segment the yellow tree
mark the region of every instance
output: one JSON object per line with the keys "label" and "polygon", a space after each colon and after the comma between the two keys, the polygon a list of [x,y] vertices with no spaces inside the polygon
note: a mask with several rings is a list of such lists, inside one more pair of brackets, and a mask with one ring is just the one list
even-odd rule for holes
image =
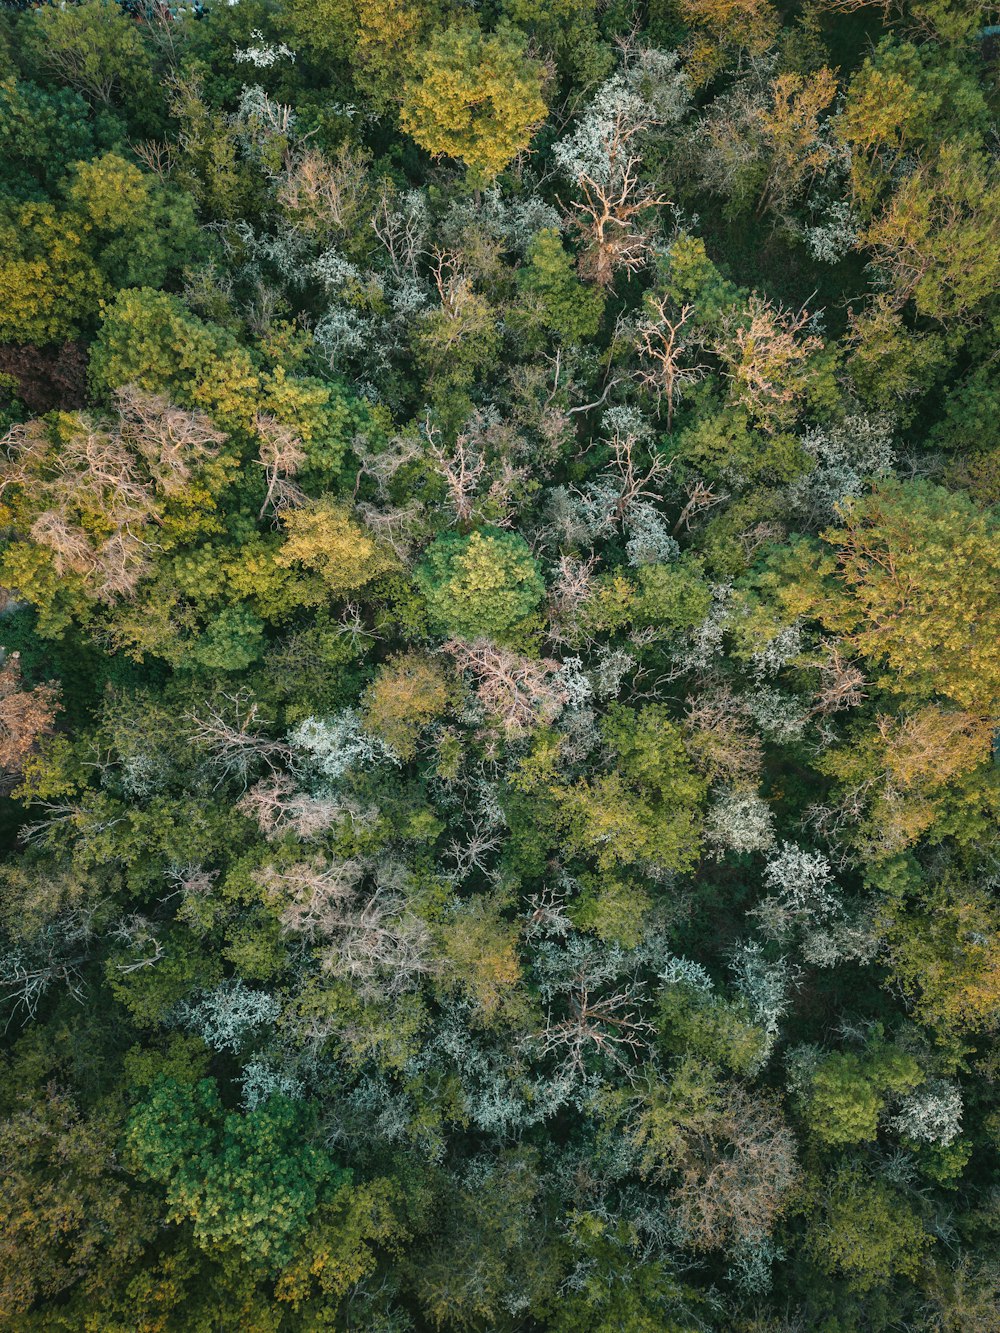
{"label": "yellow tree", "polygon": [[474,20],[464,19],[436,32],[416,61],[416,74],[405,85],[400,122],[403,129],[432,154],[452,157],[464,162],[475,182],[489,182],[529,145],[533,133],[545,118],[546,108],[542,96],[545,68],[525,54],[525,38],[511,25],[503,22],[494,33],[484,34]]}

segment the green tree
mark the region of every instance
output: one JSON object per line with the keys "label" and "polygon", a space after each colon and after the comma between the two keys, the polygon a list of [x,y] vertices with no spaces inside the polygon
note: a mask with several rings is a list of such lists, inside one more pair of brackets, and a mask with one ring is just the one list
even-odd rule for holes
{"label": "green tree", "polygon": [[543,68],[526,55],[524,35],[508,23],[501,23],[495,32],[484,35],[475,19],[463,19],[437,31],[416,59],[416,74],[405,84],[399,124],[429,153],[454,157],[469,167],[472,179],[479,184],[493,179],[517,154],[527,148],[535,129],[545,117],[546,109],[542,96]]}
{"label": "green tree", "polygon": [[85,220],[61,214],[51,203],[27,203],[19,206],[0,203],[0,340],[18,343],[51,343],[74,337],[95,314],[106,288],[104,280],[91,256]]}
{"label": "green tree", "polygon": [[522,536],[485,528],[466,537],[450,532],[437,537],[428,549],[414,576],[436,628],[443,634],[468,639],[487,637],[502,643],[512,641],[541,602],[545,588],[538,566]]}
{"label": "green tree", "polygon": [[944,696],[963,708],[987,716],[995,713],[1000,699],[1000,657],[992,629],[1000,618],[1000,527],[993,512],[979,510],[967,496],[924,482],[886,484],[869,496],[844,505],[844,525],[824,533],[824,540],[836,549],[841,596],[831,608],[830,627],[843,623],[857,652],[888,669],[887,685],[900,692]]}
{"label": "green tree", "polygon": [[859,1055],[853,1052],[834,1052],[824,1057],[814,1071],[808,1093],[807,1116],[812,1133],[822,1142],[835,1146],[871,1140],[876,1137],[878,1121],[890,1094],[910,1091],[923,1079],[920,1067],[912,1056],[890,1048],[881,1047]]}
{"label": "green tree", "polygon": [[576,273],[573,259],[564,248],[558,230],[546,227],[536,234],[527,253],[528,263],[518,271],[518,284],[522,291],[538,300],[543,323],[565,342],[580,342],[596,334],[604,307],[604,293],[581,282]]}
{"label": "green tree", "polygon": [[609,870],[622,863],[675,872],[689,867],[697,860],[701,837],[701,807],[707,788],[689,761],[681,732],[663,705],[649,705],[636,711],[613,704],[601,726],[601,735],[616,757],[615,769],[568,786],[554,788],[569,847],[578,854],[594,856],[600,868]]}
{"label": "green tree", "polygon": [[83,220],[88,230],[88,243],[98,267],[113,287],[164,286],[185,267],[197,261],[204,246],[190,196],[173,187],[163,185],[113,152],[88,161],[76,163],[66,192],[67,206]]}
{"label": "green tree", "polygon": [[115,1124],[107,1115],[83,1116],[69,1098],[51,1089],[36,1099],[27,1096],[0,1125],[0,1319],[11,1328],[39,1302],[63,1299],[77,1286],[92,1304],[118,1272],[134,1263],[156,1227],[153,1219],[116,1169],[113,1148]]}
{"label": "green tree", "polygon": [[817,1186],[813,1211],[806,1240],[807,1249],[820,1268],[831,1275],[843,1276],[852,1290],[865,1293],[898,1277],[916,1278],[932,1240],[911,1207],[885,1183],[868,1178],[860,1168],[847,1166]]}
{"label": "green tree", "polygon": [[127,106],[143,117],[145,104],[157,96],[150,55],[141,38],[139,24],[114,0],[81,0],[65,7],[41,6],[32,12],[33,29],[29,38],[40,60],[72,87],[99,104],[115,103]]}
{"label": "green tree", "polygon": [[135,1173],[165,1188],[170,1221],[192,1223],[197,1242],[205,1248],[234,1249],[245,1263],[269,1271],[279,1270],[289,1259],[320,1202],[350,1181],[350,1173],[337,1168],[326,1153],[309,1142],[315,1116],[307,1106],[278,1094],[247,1114],[226,1113],[213,1080],[207,1079],[189,1087],[168,1079],[160,1083],[130,1117],[125,1140],[126,1162]]}

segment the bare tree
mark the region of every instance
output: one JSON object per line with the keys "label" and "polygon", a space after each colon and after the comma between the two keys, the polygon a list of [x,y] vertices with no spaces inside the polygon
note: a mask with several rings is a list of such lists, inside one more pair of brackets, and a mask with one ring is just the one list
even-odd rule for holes
{"label": "bare tree", "polygon": [[315,147],[305,146],[287,156],[277,192],[277,202],[297,229],[306,234],[316,234],[321,239],[346,237],[358,232],[360,220],[372,205],[368,161],[364,152],[344,144],[332,160]]}
{"label": "bare tree", "polygon": [[579,1075],[584,1074],[587,1055],[597,1055],[609,1060],[621,1070],[631,1073],[631,1062],[643,1056],[656,1027],[641,1015],[642,987],[637,983],[628,983],[606,994],[594,986],[586,965],[582,965],[573,978],[568,997],[566,1017],[555,1019],[550,1010],[545,1029],[534,1039],[542,1053],[556,1056],[566,1071]]}
{"label": "bare tree", "polygon": [[[178,410],[164,396],[147,394],[127,385],[115,394],[117,419],[107,424],[82,413],[75,418],[76,429],[66,432],[56,445],[43,422],[29,422],[11,429],[1,443],[5,458],[0,467],[0,495],[14,488],[15,525],[26,529],[35,542],[51,550],[56,573],[80,575],[90,595],[111,605],[131,595],[149,570],[164,499],[187,487],[196,470],[218,452],[218,446],[225,438],[202,413]],[[87,512],[101,515],[100,536],[82,517]]]}
{"label": "bare tree", "polygon": [[677,535],[682,529],[687,530],[693,517],[697,514],[727,500],[729,497],[726,493],[716,494],[711,484],[706,484],[700,479],[694,479],[685,487],[686,501],[674,525],[673,532]]}
{"label": "bare tree", "polygon": [[250,701],[247,693],[240,691],[233,694],[222,694],[219,701],[206,704],[202,712],[192,711],[186,715],[190,725],[190,740],[208,754],[211,763],[220,773],[219,782],[229,779],[241,780],[246,784],[250,773],[262,764],[275,773],[291,758],[291,750],[285,743],[268,736],[259,724],[258,705]]}
{"label": "bare tree", "polygon": [[236,808],[248,817],[256,820],[262,834],[270,841],[278,840],[289,832],[306,842],[319,838],[341,820],[348,820],[356,829],[370,826],[378,815],[375,809],[365,809],[353,801],[312,795],[298,790],[288,774],[278,773],[254,783],[239,800]]}
{"label": "bare tree", "polygon": [[281,919],[285,930],[326,946],[320,955],[325,972],[354,981],[361,994],[377,998],[404,993],[432,968],[430,931],[421,918],[408,907],[405,896],[406,872],[392,861],[375,865],[360,858],[331,863],[320,858],[295,864],[282,871],[267,866],[259,875],[260,884],[281,909]]}
{"label": "bare tree", "polygon": [[508,648],[498,646],[485,639],[469,642],[453,639],[444,644],[442,650],[451,656],[459,670],[472,677],[477,697],[487,713],[498,720],[508,736],[519,735],[556,718],[566,702],[568,695],[555,677],[560,664],[554,660],[527,658]]}
{"label": "bare tree", "polygon": [[641,179],[642,156],[634,140],[649,126],[640,122],[629,124],[617,117],[607,131],[604,145],[613,169],[606,180],[596,179],[582,171],[576,182],[582,198],[572,203],[575,224],[583,238],[585,247],[580,262],[581,274],[610,289],[619,270],[631,275],[645,267],[653,253],[653,237],[650,216],[653,210],[670,202],[666,196],[658,193]]}
{"label": "bare tree", "polygon": [[423,427],[428,443],[427,454],[433,461],[446,484],[449,501],[458,523],[468,524],[473,516],[477,492],[486,467],[486,460],[482,453],[475,448],[470,433],[459,433],[450,452],[439,443],[441,431],[432,424],[428,415]]}
{"label": "bare tree", "polygon": [[825,716],[836,711],[857,706],[865,697],[864,687],[866,682],[863,672],[853,663],[845,658],[838,643],[831,641],[826,643],[827,657],[820,665],[820,687],[815,696],[816,700],[810,715]]}
{"label": "bare tree", "polygon": [[279,510],[304,503],[306,496],[293,479],[306,461],[306,454],[301,439],[292,429],[270,414],[257,412],[255,419],[255,427],[259,442],[257,463],[264,469],[267,490],[258,517],[263,518],[266,513],[276,514]]}
{"label": "bare tree", "polygon": [[703,345],[700,339],[687,339],[683,332],[693,313],[693,305],[684,305],[676,317],[671,319],[669,298],[663,297],[650,301],[650,313],[637,329],[635,347],[643,363],[635,374],[641,385],[655,392],[658,403],[666,400],[667,430],[671,430],[675,408],[685,389],[702,379],[708,369],[701,364],[684,365],[685,355],[694,347]]}

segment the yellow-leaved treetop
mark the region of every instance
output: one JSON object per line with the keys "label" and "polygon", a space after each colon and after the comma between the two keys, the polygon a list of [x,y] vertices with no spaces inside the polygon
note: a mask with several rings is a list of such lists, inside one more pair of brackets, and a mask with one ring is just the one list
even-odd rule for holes
{"label": "yellow-leaved treetop", "polygon": [[542,96],[544,65],[525,54],[525,37],[509,23],[501,23],[493,33],[484,34],[474,19],[464,18],[436,32],[416,59],[416,73],[405,85],[400,126],[431,154],[454,157],[466,165],[474,182],[488,182],[525,149],[547,112]]}

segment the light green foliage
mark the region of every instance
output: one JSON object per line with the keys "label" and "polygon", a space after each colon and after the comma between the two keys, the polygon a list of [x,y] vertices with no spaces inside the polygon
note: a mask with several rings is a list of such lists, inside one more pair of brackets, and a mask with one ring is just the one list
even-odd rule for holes
{"label": "light green foliage", "polygon": [[105,288],[103,279],[90,254],[84,221],[67,218],[48,203],[29,203],[18,206],[0,206],[0,337],[3,341],[49,343],[75,336],[81,324],[95,314]]}
{"label": "light green foliage", "polygon": [[609,870],[620,863],[651,866],[671,872],[691,866],[700,848],[700,809],[706,786],[692,769],[678,728],[662,705],[649,705],[635,712],[617,704],[610,708],[601,732],[617,759],[616,770],[558,790],[557,797],[569,847],[578,854],[593,856],[600,868]]}
{"label": "light green foliage", "polygon": [[885,273],[898,305],[911,298],[920,314],[945,323],[974,317],[977,310],[994,295],[1000,278],[1000,258],[992,241],[1000,230],[1000,170],[991,158],[960,143],[944,145],[933,164],[913,172],[900,186],[884,213],[870,226],[864,237]]}
{"label": "light green foliage", "polygon": [[657,1020],[660,1047],[669,1053],[687,1054],[729,1069],[738,1075],[755,1072],[766,1051],[766,1035],[761,1027],[754,1024],[745,1001],[730,1001],[678,981],[664,987],[660,993]]}
{"label": "light green foliage", "polygon": [[845,1167],[825,1185],[810,1222],[807,1243],[814,1260],[826,1273],[842,1275],[852,1290],[863,1293],[903,1275],[913,1278],[918,1274],[931,1240],[911,1206],[885,1184],[868,1178],[859,1168]]}
{"label": "light green foliage", "polygon": [[811,1131],[820,1141],[835,1146],[871,1140],[876,1137],[878,1121],[890,1094],[910,1091],[923,1079],[920,1067],[911,1055],[889,1048],[879,1048],[860,1055],[850,1052],[836,1052],[823,1057],[813,1075],[808,1095],[807,1116]]}
{"label": "light green foliage", "polygon": [[67,7],[42,6],[33,11],[33,29],[28,36],[41,61],[73,87],[95,102],[134,105],[142,115],[144,101],[154,95],[156,88],[149,55],[142,41],[138,24],[113,0],[83,0]]}
{"label": "light green foliage", "polygon": [[390,554],[334,501],[326,499],[307,507],[289,512],[285,519],[287,537],[276,558],[279,565],[286,567],[300,566],[317,573],[330,594],[339,597],[357,591],[394,567],[395,562]]}
{"label": "light green foliage", "polygon": [[199,1245],[235,1250],[242,1262],[269,1272],[286,1263],[322,1198],[348,1183],[350,1175],[336,1167],[325,1152],[309,1143],[312,1117],[306,1106],[276,1094],[254,1111],[243,1114],[225,1112],[213,1080],[203,1080],[191,1087],[167,1080],[160,1083],[130,1117],[125,1142],[126,1159],[133,1171],[165,1188],[171,1220],[191,1222]]}
{"label": "light green foliage", "polygon": [[260,389],[260,378],[249,356],[229,333],[190,314],[177,297],[149,288],[122,291],[105,309],[100,331],[91,355],[90,376],[96,391],[105,393],[123,384],[134,384],[146,390],[174,392],[181,403],[206,409],[223,428],[238,426],[246,430],[252,429],[254,401]]}
{"label": "light green foliage", "polygon": [[839,596],[831,608],[831,626],[843,615],[857,649],[874,664],[888,667],[892,688],[926,697],[938,694],[969,710],[992,713],[1000,696],[1000,660],[991,628],[1000,616],[1000,529],[993,514],[979,510],[967,497],[924,482],[889,485],[844,509],[845,525],[824,533],[824,540],[837,551]]}
{"label": "light green foliage", "polygon": [[604,306],[604,295],[600,290],[582,283],[576,274],[572,258],[563,246],[558,231],[548,228],[540,231],[535,237],[528,252],[528,263],[519,271],[518,281],[520,289],[539,301],[543,323],[566,342],[576,342],[594,336],[599,325]]}
{"label": "light green foliage", "polygon": [[642,567],[639,573],[639,586],[633,602],[632,615],[636,624],[677,629],[689,628],[700,624],[709,613],[712,602],[711,591],[696,561],[686,557],[674,565],[653,564]]}
{"label": "light green foliage", "polygon": [[485,529],[465,537],[450,533],[441,535],[431,544],[415,574],[416,582],[426,600],[432,620],[441,633],[468,639],[486,637],[505,643],[517,636],[544,596],[544,585],[539,568],[524,540],[517,534]]}
{"label": "light green foliage", "polygon": [[70,210],[84,220],[95,261],[108,282],[114,287],[163,286],[184,267],[197,259],[201,244],[191,199],[182,192],[165,187],[116,154],[112,153],[75,165],[72,180],[65,193]]}
{"label": "light green foliage", "polygon": [[431,153],[446,155],[464,162],[477,182],[492,180],[530,141],[532,133],[546,114],[542,96],[543,68],[526,54],[524,37],[511,25],[502,23],[493,33],[484,34],[475,20],[465,19],[438,30],[417,56],[415,74],[405,85],[400,120],[402,128]]}

